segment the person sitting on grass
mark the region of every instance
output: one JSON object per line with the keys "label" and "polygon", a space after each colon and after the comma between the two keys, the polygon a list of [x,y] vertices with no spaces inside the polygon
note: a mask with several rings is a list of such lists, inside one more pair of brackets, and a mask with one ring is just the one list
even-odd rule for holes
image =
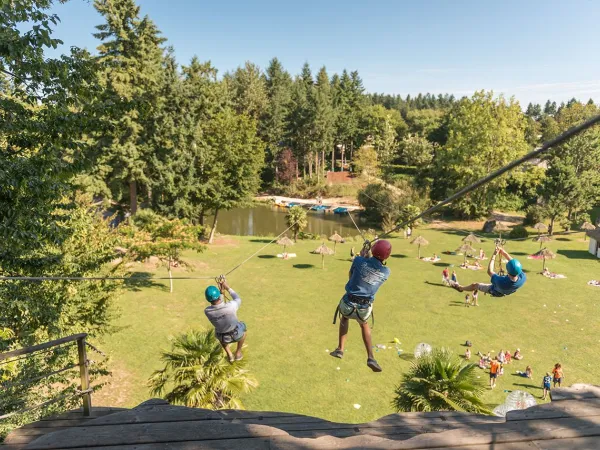
{"label": "person sitting on grass", "polygon": [[523,356],[522,356],[519,348],[517,348],[513,356],[513,359],[518,360],[524,359],[523,358]]}
{"label": "person sitting on grass", "polygon": [[497,356],[498,361],[502,364],[506,363],[505,362],[505,354],[503,350],[504,349],[501,349]]}
{"label": "person sitting on grass", "polygon": [[551,385],[552,377],[551,375],[548,371],[545,376],[543,378],[543,393],[542,400],[546,400],[548,394],[550,393],[551,389]]}
{"label": "person sitting on grass", "polygon": [[505,363],[507,364],[511,363],[511,358],[512,360],[511,353],[507,350],[505,353]]}
{"label": "person sitting on grass", "polygon": [[346,293],[342,298],[336,310],[334,322],[337,317],[338,311],[341,316],[339,330],[339,343],[337,349],[329,354],[334,357],[343,358],[344,348],[348,333],[349,319],[357,320],[361,328],[363,341],[368,355],[367,366],[375,372],[383,371],[374,358],[371,339],[371,331],[367,322],[372,313],[372,306],[376,293],[383,283],[389,278],[390,270],[385,265],[385,261],[390,257],[392,246],[388,240],[378,240],[371,249],[372,257],[368,257],[368,251],[365,247],[361,252],[361,256],[357,256],[354,260],[349,273],[349,280],[345,287]]}
{"label": "person sitting on grass", "polygon": [[471,358],[471,352],[469,348],[468,347],[465,351],[465,358],[466,360],[470,360]]}
{"label": "person sitting on grass", "polygon": [[[239,321],[237,317],[237,311],[241,305],[241,299],[237,293],[231,289],[223,277],[219,283],[219,289],[215,286],[209,286],[205,291],[205,299],[212,304],[205,309],[205,314],[215,328],[215,333],[217,338],[226,352],[229,362],[239,361],[243,359],[242,349],[246,338],[246,332],[247,328],[244,322]],[[227,302],[224,301],[223,293],[226,289],[232,297],[232,301]],[[237,341],[237,345],[235,357],[228,346]]]}
{"label": "person sitting on grass", "polygon": [[[501,247],[496,247],[488,266],[488,274],[491,278],[490,284],[476,283],[466,286],[460,286],[457,282],[451,283],[451,287],[460,292],[477,290],[488,293],[494,297],[502,297],[510,295],[516,292],[519,288],[523,286],[526,280],[526,277],[522,270],[521,264],[518,260],[514,259]],[[502,276],[495,273],[494,270],[495,259],[498,254],[507,259],[506,269],[509,275]]]}
{"label": "person sitting on grass", "polygon": [[486,361],[482,356],[479,361],[478,365],[480,369],[485,369],[486,367]]}

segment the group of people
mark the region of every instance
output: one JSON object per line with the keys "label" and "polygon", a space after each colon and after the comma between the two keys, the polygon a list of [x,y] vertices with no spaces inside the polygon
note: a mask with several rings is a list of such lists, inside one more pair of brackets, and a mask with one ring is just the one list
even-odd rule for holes
{"label": "group of people", "polygon": [[453,283],[457,283],[458,282],[456,272],[457,271],[453,270],[451,276],[448,267],[445,267],[442,272],[442,283],[449,286]]}
{"label": "group of people", "polygon": [[479,306],[478,302],[478,298],[479,292],[476,290],[472,292],[472,294],[467,293],[465,296],[465,307],[474,306]]}
{"label": "group of people", "polygon": [[[514,360],[522,360],[521,350],[517,348],[513,355],[508,351],[500,350],[496,356],[492,357],[490,351],[485,355],[479,351],[477,354],[480,357],[478,365],[480,369],[489,369],[490,379],[490,387],[493,388],[496,386],[496,378],[504,374],[504,365],[509,364]],[[465,352],[465,359],[470,360],[471,356],[470,348],[467,348]]]}

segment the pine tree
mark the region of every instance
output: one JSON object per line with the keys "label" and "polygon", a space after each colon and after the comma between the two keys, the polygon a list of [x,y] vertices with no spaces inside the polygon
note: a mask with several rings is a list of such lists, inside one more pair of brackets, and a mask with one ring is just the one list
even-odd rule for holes
{"label": "pine tree", "polygon": [[[327,153],[333,149],[335,118],[330,83],[326,68],[322,67],[318,73],[316,83],[311,95],[313,113],[312,116],[312,128],[314,132],[315,149],[315,158],[317,177],[319,177],[321,171],[324,172],[325,158]],[[319,170],[319,151],[321,154],[321,170]]]}
{"label": "pine tree", "polygon": [[245,114],[257,121],[265,112],[267,105],[268,99],[265,79],[262,75],[260,68],[251,62],[247,61],[243,67],[239,67],[228,79],[228,86],[234,107],[238,114]]}
{"label": "pine tree", "polygon": [[[311,97],[314,83],[311,71],[307,62],[303,67],[301,75],[294,80],[292,91],[292,107],[289,114],[288,125],[288,139],[293,150],[297,161],[302,161],[305,171],[305,165],[312,150],[312,131],[311,127],[312,121]],[[297,177],[299,175],[297,170]]]}
{"label": "pine tree", "polygon": [[[99,47],[99,62],[103,68],[101,79],[105,89],[102,100],[110,114],[110,132],[103,133],[98,142],[98,158],[94,175],[104,182],[114,198],[119,201],[128,197],[132,215],[137,211],[138,185],[148,186],[149,182],[147,175],[149,156],[148,138],[152,133],[152,118],[160,86],[161,68],[163,53],[161,45],[164,41],[155,25],[148,17],[139,18],[139,8],[133,0],[96,0],[94,5],[98,12],[105,17],[107,23],[97,26],[98,32],[94,36],[103,42]],[[130,188],[127,195],[125,185]]]}

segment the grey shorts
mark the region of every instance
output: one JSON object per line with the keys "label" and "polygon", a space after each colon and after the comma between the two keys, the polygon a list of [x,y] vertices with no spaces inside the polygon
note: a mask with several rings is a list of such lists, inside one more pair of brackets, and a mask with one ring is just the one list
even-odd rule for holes
{"label": "grey shorts", "polygon": [[230,332],[226,333],[216,333],[217,339],[223,344],[229,344],[235,342],[237,342],[241,340],[245,334],[247,328],[245,323],[240,321],[234,330]]}
{"label": "grey shorts", "polygon": [[492,284],[477,283],[477,289],[481,292],[488,294],[490,293],[490,290],[492,286]]}
{"label": "grey shorts", "polygon": [[358,305],[354,306],[348,304],[342,299],[339,304],[339,311],[343,317],[349,319],[353,319],[357,321],[362,324],[367,322],[372,312],[372,304],[367,307],[358,308]]}

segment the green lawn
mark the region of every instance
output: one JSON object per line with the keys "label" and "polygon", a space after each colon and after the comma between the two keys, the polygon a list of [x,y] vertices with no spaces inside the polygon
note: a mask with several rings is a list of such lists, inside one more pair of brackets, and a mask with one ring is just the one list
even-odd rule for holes
{"label": "green lawn", "polygon": [[[464,308],[462,294],[440,286],[442,264],[435,265],[416,260],[416,248],[403,239],[393,239],[393,256],[389,261],[392,277],[380,290],[375,303],[374,344],[388,344],[397,336],[406,356],[400,359],[395,350],[380,350],[375,354],[384,371],[378,375],[369,370],[358,326],[352,323],[347,354],[342,361],[329,357],[328,352],[337,346],[337,327],[331,323],[335,306],[342,294],[350,263],[348,259],[351,244],[338,245],[338,255],[326,258],[326,270],[320,268],[320,256],[309,254],[320,243],[301,241],[292,249],[299,257],[285,261],[270,256],[282,250],[273,245],[232,274],[228,279],[244,300],[238,316],[248,324],[247,359],[251,370],[260,382],[259,388],[243,400],[247,409],[287,411],[317,416],[336,421],[359,422],[368,421],[393,412],[390,406],[394,387],[410,364],[410,356],[416,344],[422,342],[449,347],[462,355],[466,339],[474,342],[473,353],[521,348],[525,360],[507,365],[496,390],[487,392],[485,399],[489,404],[500,404],[506,395],[505,390],[526,389],[539,398],[542,375],[558,361],[563,364],[567,385],[578,382],[597,383],[600,376],[600,366],[594,359],[600,349],[600,289],[585,285],[588,280],[600,277],[600,264],[587,251],[587,243],[582,242],[582,234],[556,238],[548,247],[559,253],[558,259],[549,262],[550,269],[568,276],[565,280],[550,280],[538,275],[542,261],[528,260],[523,256],[538,250],[539,245],[531,241],[507,244],[507,250],[521,259],[529,277],[527,284],[515,295],[499,299],[480,295],[480,307]],[[169,337],[193,328],[208,329],[209,323],[203,314],[205,281],[176,281],[173,295],[166,290],[166,283],[128,291],[117,301],[122,313],[116,324],[120,330],[98,344],[110,354],[114,382],[95,397],[96,404],[131,407],[149,398],[146,381],[153,370],[160,367],[159,352],[169,346]],[[193,275],[214,275],[224,272],[265,244],[264,239],[232,237],[230,243],[211,247],[205,253],[189,258],[199,265]],[[432,243],[423,251],[428,255],[458,248],[462,236],[449,232],[421,229],[415,231]],[[457,269],[459,282],[487,281],[486,272]],[[534,380],[514,376],[515,369],[524,370],[527,363],[533,366]],[[463,257],[442,255],[442,263],[458,265]],[[492,251],[493,242],[489,240],[481,244],[489,255]],[[481,378],[487,380],[487,374],[481,371]]]}

